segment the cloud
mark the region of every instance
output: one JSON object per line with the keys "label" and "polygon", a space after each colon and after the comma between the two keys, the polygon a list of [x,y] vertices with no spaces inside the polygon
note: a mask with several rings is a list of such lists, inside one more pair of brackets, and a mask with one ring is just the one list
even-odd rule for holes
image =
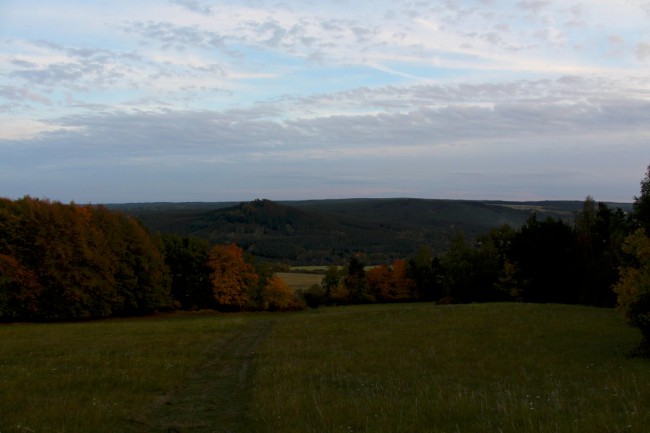
{"label": "cloud", "polygon": [[[372,154],[379,145],[409,152],[428,152],[434,146],[526,141],[531,140],[572,140],[576,137],[619,134],[644,134],[650,114],[650,101],[645,99],[623,98],[608,90],[605,82],[600,83],[601,92],[595,93],[590,89],[595,83],[578,78],[566,77],[555,81],[526,81],[496,85],[483,85],[391,87],[373,91],[359,89],[334,95],[288,100],[274,104],[259,104],[248,109],[217,111],[190,111],[168,110],[153,112],[127,111],[60,118],[54,124],[68,129],[42,135],[37,142],[59,143],[56,146],[92,149],[98,153],[119,151],[129,155],[131,149],[136,149],[136,153],[195,152],[205,154],[268,155],[321,155],[333,152]],[[356,114],[366,106],[383,107],[377,112]],[[312,112],[308,117],[286,116],[297,112]],[[332,106],[346,113],[335,115],[327,113]]]}
{"label": "cloud", "polygon": [[643,63],[646,63],[647,60],[650,59],[650,43],[641,43],[637,45],[636,51],[636,55],[638,60]]}
{"label": "cloud", "polygon": [[177,26],[167,22],[140,22],[136,21],[127,23],[123,26],[123,30],[128,33],[138,35],[146,39],[152,40],[160,43],[163,49],[171,49],[182,51],[199,48],[208,49],[223,47],[224,37],[217,32],[213,32],[202,30],[195,26]]}
{"label": "cloud", "polygon": [[[633,1],[616,4],[617,20],[611,20],[612,1],[571,2],[524,0],[512,3],[487,0],[450,2],[293,2],[282,4],[265,0],[212,2],[200,0],[85,2],[67,1],[64,7],[35,8],[28,0],[5,6],[13,18],[4,22],[0,44],[0,111],[4,116],[0,131],[0,174],[18,189],[49,187],[84,194],[69,178],[106,192],[109,186],[131,192],[127,185],[141,185],[142,195],[157,188],[182,199],[195,188],[209,195],[208,182],[233,195],[262,188],[294,195],[311,189],[334,195],[337,188],[355,192],[479,195],[489,187],[505,192],[509,185],[527,185],[516,194],[533,196],[547,184],[564,194],[561,183],[577,185],[570,194],[594,193],[582,179],[614,194],[608,184],[616,183],[619,197],[629,173],[646,164],[650,92],[645,2]],[[101,182],[82,181],[94,171]],[[616,179],[597,179],[607,173]]]}
{"label": "cloud", "polygon": [[35,92],[25,87],[5,86],[0,86],[0,98],[20,104],[39,103],[39,104],[52,105],[52,100],[44,95]]}
{"label": "cloud", "polygon": [[517,6],[525,10],[534,12],[535,13],[539,13],[544,10],[550,6],[551,2],[547,0],[528,0],[524,1],[520,1],[516,3]]}
{"label": "cloud", "polygon": [[211,6],[205,2],[196,0],[171,0],[171,3],[176,4],[190,11],[198,13],[204,15],[212,15],[213,13],[212,6]]}

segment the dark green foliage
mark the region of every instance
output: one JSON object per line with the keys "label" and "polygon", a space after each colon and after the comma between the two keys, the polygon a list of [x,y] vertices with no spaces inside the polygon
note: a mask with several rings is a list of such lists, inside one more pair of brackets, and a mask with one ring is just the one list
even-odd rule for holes
{"label": "dark green foliage", "polygon": [[305,291],[301,291],[299,294],[302,301],[310,308],[315,308],[327,304],[328,300],[324,289],[321,285],[315,284]]}
{"label": "dark green foliage", "polygon": [[640,195],[634,199],[633,208],[633,217],[639,226],[645,229],[646,233],[650,233],[650,166],[649,164],[644,178],[641,182]]}
{"label": "dark green foliage", "polygon": [[363,199],[275,202],[261,200],[235,205],[231,203],[163,203],[124,205],[114,206],[137,217],[154,232],[169,233],[206,239],[213,245],[234,242],[248,252],[263,260],[290,262],[294,265],[324,265],[344,262],[356,251],[363,251],[371,264],[390,263],[394,260],[411,256],[422,245],[427,245],[434,255],[444,254],[458,230],[471,242],[491,229],[506,224],[516,228],[523,225],[533,210],[541,219],[550,216],[559,219],[571,220],[573,211],[581,208],[581,202],[492,202],[449,200],[401,199]]}
{"label": "dark green foliage", "polygon": [[606,307],[613,307],[616,303],[616,297],[611,288],[618,281],[618,269],[621,265],[621,249],[626,236],[631,232],[631,226],[628,219],[621,209],[613,210],[603,203],[596,204],[589,196],[585,201],[583,211],[576,215],[575,231],[578,253],[578,262],[576,266],[582,271],[578,277],[580,290],[579,301],[582,304]]}
{"label": "dark green foliage", "polygon": [[209,276],[211,271],[207,265],[210,246],[208,242],[198,238],[173,235],[164,235],[162,239],[165,253],[165,260],[170,270],[172,281],[172,294],[175,301],[179,304],[180,308],[189,310],[215,307]]}
{"label": "dark green foliage", "polygon": [[262,309],[266,303],[265,294],[265,289],[274,276],[275,270],[274,266],[270,263],[265,261],[257,260],[257,258],[251,254],[244,254],[244,260],[252,265],[258,277],[258,282],[256,286],[252,288],[250,296],[250,308],[255,309]]}
{"label": "dark green foliage", "polygon": [[577,248],[575,237],[571,226],[559,220],[547,219],[540,222],[534,214],[513,239],[510,256],[517,265],[520,274],[519,279],[522,283],[522,296],[524,300],[532,302],[574,303],[579,302],[578,279],[576,274]]}
{"label": "dark green foliage", "polygon": [[349,298],[352,303],[368,303],[375,302],[375,298],[367,288],[365,272],[365,264],[355,255],[349,259],[344,271],[343,284],[349,292]]}
{"label": "dark green foliage", "polygon": [[495,301],[503,300],[507,297],[498,287],[497,283],[503,267],[502,254],[489,236],[482,237],[484,240],[469,246],[460,232],[448,250],[441,260],[441,264],[444,271],[444,293],[448,301],[464,303]]}
{"label": "dark green foliage", "polygon": [[334,265],[330,265],[327,269],[323,278],[321,285],[324,290],[324,296],[329,297],[331,292],[337,287],[339,286],[342,276],[342,272]]}
{"label": "dark green foliage", "polygon": [[636,299],[629,304],[628,313],[630,319],[629,323],[640,330],[643,338],[643,340],[637,352],[642,355],[650,358],[650,293],[646,292],[638,295]]}
{"label": "dark green foliage", "polygon": [[[575,225],[560,219],[546,218],[540,221],[534,213],[523,226],[517,230],[505,225],[477,238],[473,244],[467,243],[460,232],[447,251],[441,258],[442,289],[440,294],[446,302],[477,302],[508,300],[534,302],[577,303],[599,306],[614,306],[615,296],[611,288],[618,278],[621,245],[630,229],[629,221],[621,209],[612,210],[603,203],[597,204],[589,197],[583,205],[583,210],[575,215]],[[435,282],[430,282],[431,287],[435,287]],[[411,268],[416,268],[412,261]]]}
{"label": "dark green foliage", "polygon": [[415,256],[408,261],[408,276],[414,281],[417,300],[426,301],[434,301],[443,297],[443,283],[442,278],[443,276],[441,260],[437,257],[433,257],[430,248],[422,245]]}

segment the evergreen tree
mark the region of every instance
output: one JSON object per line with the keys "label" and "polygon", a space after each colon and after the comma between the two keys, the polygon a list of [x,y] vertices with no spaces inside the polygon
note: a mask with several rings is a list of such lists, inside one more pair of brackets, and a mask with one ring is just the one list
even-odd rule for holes
{"label": "evergreen tree", "polygon": [[407,274],[414,281],[415,287],[415,298],[424,301],[432,301],[442,298],[442,269],[439,257],[433,257],[430,249],[426,246],[421,246],[415,255],[408,261]]}
{"label": "evergreen tree", "polygon": [[172,296],[182,309],[192,309],[211,308],[215,306],[210,279],[210,270],[208,263],[210,244],[205,240],[193,237],[183,237],[175,235],[166,235],[162,237],[165,254],[165,261],[170,270],[172,281]]}
{"label": "evergreen tree", "polygon": [[634,209],[633,216],[635,220],[640,227],[644,228],[646,233],[650,233],[650,166],[649,164],[644,178],[641,182],[640,195],[634,198],[634,204],[633,202]]}
{"label": "evergreen tree", "polygon": [[578,256],[576,265],[580,272],[578,276],[579,292],[579,302],[583,304],[606,307],[613,307],[616,303],[616,296],[611,289],[618,279],[618,269],[621,264],[620,253],[623,242],[630,230],[627,218],[621,209],[612,210],[604,203],[596,203],[591,197],[587,197],[584,203],[582,211],[576,214],[575,230]]}
{"label": "evergreen tree", "polygon": [[508,261],[516,266],[517,270],[516,280],[520,283],[520,296],[527,302],[577,303],[580,297],[579,282],[580,268],[577,264],[577,250],[574,232],[571,226],[562,221],[549,218],[543,221],[539,221],[534,213],[512,239],[512,244],[507,257]]}
{"label": "evergreen tree", "polygon": [[343,284],[349,292],[351,302],[356,303],[371,303],[375,301],[374,296],[367,290],[365,274],[365,266],[356,255],[351,257],[345,268],[345,275],[343,279]]}

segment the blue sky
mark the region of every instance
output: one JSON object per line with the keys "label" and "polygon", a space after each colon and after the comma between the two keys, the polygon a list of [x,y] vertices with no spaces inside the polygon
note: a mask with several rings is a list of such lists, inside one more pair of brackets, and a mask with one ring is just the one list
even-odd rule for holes
{"label": "blue sky", "polygon": [[650,0],[395,1],[187,0],[92,1],[0,0],[0,196],[18,198],[24,195],[84,203],[147,201],[242,201],[257,198],[280,200],[359,197],[401,197],[522,200],[558,199],[583,200],[588,194],[601,201],[632,201],[650,162]]}

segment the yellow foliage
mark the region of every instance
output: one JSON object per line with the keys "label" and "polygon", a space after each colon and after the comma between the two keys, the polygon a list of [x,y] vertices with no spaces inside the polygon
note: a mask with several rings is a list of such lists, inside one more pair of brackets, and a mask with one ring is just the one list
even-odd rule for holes
{"label": "yellow foliage", "polygon": [[623,247],[623,251],[635,258],[637,262],[637,266],[629,266],[623,267],[619,270],[620,278],[618,283],[614,286],[614,290],[618,297],[618,303],[619,307],[625,314],[629,320],[630,308],[632,304],[639,300],[642,295],[650,294],[650,240],[643,229],[639,229],[627,238]]}
{"label": "yellow foliage", "polygon": [[329,293],[329,297],[332,302],[336,304],[344,304],[348,302],[350,295],[350,290],[340,281],[337,285],[331,288]]}
{"label": "yellow foliage", "polygon": [[277,310],[293,310],[302,308],[301,304],[295,296],[294,292],[282,278],[274,274],[268,281],[264,289],[264,305],[265,309],[276,311]]}

